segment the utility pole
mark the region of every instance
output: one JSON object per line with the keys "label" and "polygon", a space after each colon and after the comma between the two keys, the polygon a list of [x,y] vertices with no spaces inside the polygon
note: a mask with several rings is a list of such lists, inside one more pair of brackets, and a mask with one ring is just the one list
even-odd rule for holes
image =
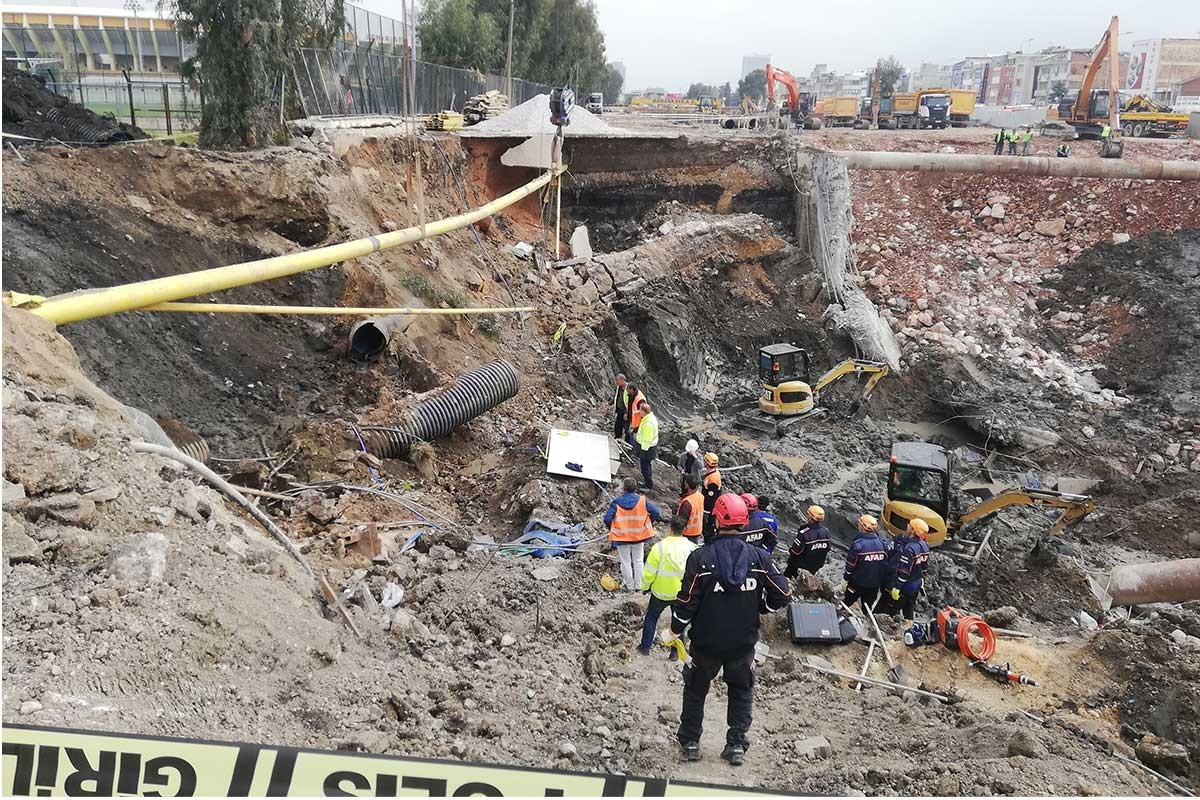
{"label": "utility pole", "polygon": [[142,56],[140,29],[140,24],[138,13],[143,6],[140,0],[125,0],[124,5],[125,10],[132,12],[135,22],[135,48],[137,63],[136,67],[140,77],[144,77],[144,64]]}
{"label": "utility pole", "polygon": [[512,69],[512,57],[515,5],[515,0],[510,0],[510,14],[508,34],[508,41],[506,61],[506,84],[505,82],[506,93],[510,105],[515,103],[513,96]]}

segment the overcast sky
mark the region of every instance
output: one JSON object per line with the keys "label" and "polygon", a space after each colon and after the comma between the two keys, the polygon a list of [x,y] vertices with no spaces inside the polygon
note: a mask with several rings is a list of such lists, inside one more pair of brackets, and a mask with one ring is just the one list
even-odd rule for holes
{"label": "overcast sky", "polygon": [[1020,49],[1035,50],[1050,45],[1090,48],[1097,43],[1113,13],[1120,15],[1121,49],[1142,38],[1200,35],[1200,0],[1127,0],[1108,4],[1087,0],[992,0],[986,3],[955,0],[858,0],[854,2],[795,0],[595,0],[609,60],[626,63],[626,88],[640,89],[655,85],[679,92],[695,81],[718,84],[739,80],[742,55],[769,54],[774,65],[800,75],[807,75],[815,63],[825,63],[838,72],[873,67],[877,58],[895,55],[904,65],[916,67],[922,61],[950,64],[968,55],[985,55]]}

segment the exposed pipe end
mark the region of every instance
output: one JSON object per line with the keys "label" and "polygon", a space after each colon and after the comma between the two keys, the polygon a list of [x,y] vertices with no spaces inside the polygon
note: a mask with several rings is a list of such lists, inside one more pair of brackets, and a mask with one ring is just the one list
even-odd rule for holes
{"label": "exposed pipe end", "polygon": [[352,327],[349,337],[349,354],[352,359],[359,361],[370,361],[376,359],[386,351],[391,335],[397,328],[399,317],[378,317],[359,321]]}

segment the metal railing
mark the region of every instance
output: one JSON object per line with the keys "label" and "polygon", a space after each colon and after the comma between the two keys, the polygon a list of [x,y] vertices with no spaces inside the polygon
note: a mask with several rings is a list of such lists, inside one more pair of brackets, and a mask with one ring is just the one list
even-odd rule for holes
{"label": "metal railing", "polygon": [[[504,77],[418,61],[413,64],[413,109],[407,109],[403,96],[403,58],[375,52],[369,47],[326,49],[301,48],[297,51],[294,76],[304,113],[309,116],[369,114],[433,114],[446,110],[461,111],[465,102],[474,95],[491,90],[504,91]],[[514,78],[510,106],[519,104],[537,95],[551,91],[546,85]]]}
{"label": "metal railing", "polygon": [[46,88],[84,106],[93,112],[135,125],[149,133],[176,134],[198,130],[204,101],[201,94],[181,80],[165,81],[84,77],[83,81],[46,81]]}

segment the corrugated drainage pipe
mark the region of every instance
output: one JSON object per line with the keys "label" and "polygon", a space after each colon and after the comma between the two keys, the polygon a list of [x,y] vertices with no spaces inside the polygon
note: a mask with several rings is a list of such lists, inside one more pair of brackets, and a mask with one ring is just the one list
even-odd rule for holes
{"label": "corrugated drainage pipe", "polygon": [[498,359],[463,375],[446,391],[417,405],[402,422],[392,429],[366,430],[363,434],[367,451],[382,458],[400,458],[406,456],[410,446],[420,441],[429,441],[449,435],[455,428],[495,407],[516,395],[520,387],[520,378],[514,367],[505,359]]}

